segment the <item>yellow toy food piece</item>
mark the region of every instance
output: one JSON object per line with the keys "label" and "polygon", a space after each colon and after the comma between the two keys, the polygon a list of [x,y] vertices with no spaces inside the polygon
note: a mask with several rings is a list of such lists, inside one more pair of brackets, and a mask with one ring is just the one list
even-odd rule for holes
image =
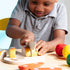
{"label": "yellow toy food piece", "polygon": [[10,58],[16,58],[16,51],[14,47],[12,48],[10,48]]}
{"label": "yellow toy food piece", "polygon": [[67,45],[63,48],[62,53],[64,57],[64,58],[68,58],[67,57],[70,53],[70,45]]}
{"label": "yellow toy food piece", "polygon": [[32,54],[29,47],[25,47],[26,57],[30,57],[31,55],[31,57],[36,56],[38,56],[38,51],[37,53],[36,49],[32,50]]}
{"label": "yellow toy food piece", "polygon": [[32,49],[32,58],[34,56],[38,56],[38,53],[35,48],[33,51]]}

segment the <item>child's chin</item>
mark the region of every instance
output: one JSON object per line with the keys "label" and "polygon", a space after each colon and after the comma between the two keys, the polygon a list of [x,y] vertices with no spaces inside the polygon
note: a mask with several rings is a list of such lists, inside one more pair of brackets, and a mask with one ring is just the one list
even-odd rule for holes
{"label": "child's chin", "polygon": [[43,17],[43,15],[36,15],[36,17]]}
{"label": "child's chin", "polygon": [[36,17],[43,17],[44,15],[43,14],[39,14],[33,13]]}

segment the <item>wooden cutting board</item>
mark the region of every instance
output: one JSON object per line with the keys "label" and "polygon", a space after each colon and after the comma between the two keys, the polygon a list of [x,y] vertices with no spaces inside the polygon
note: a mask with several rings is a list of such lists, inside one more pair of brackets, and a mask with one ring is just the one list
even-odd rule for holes
{"label": "wooden cutting board", "polygon": [[14,59],[8,57],[8,56],[3,59],[2,62],[10,64],[14,64],[18,65],[30,63],[43,62],[45,61],[45,56],[43,55],[44,56],[40,56],[28,57],[23,56],[21,50],[17,50],[16,53],[16,58]]}

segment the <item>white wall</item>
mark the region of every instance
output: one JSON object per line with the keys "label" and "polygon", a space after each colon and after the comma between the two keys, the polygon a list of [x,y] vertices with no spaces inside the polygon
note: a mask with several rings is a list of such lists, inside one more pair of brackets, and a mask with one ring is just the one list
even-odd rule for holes
{"label": "white wall", "polygon": [[66,36],[65,41],[66,44],[70,44],[70,0],[59,0],[59,2],[61,2],[65,4],[67,10],[68,22],[68,26],[69,32]]}
{"label": "white wall", "polygon": [[10,16],[14,8],[17,3],[18,0],[0,0],[0,19],[11,17]]}
{"label": "white wall", "polygon": [[[0,19],[2,19],[10,17],[13,10],[16,5],[18,0],[0,0]],[[8,49],[10,45],[12,39],[8,37],[6,36],[8,35],[6,35],[4,30],[0,30],[0,49]],[[1,24],[1,23],[0,22],[0,24]]]}

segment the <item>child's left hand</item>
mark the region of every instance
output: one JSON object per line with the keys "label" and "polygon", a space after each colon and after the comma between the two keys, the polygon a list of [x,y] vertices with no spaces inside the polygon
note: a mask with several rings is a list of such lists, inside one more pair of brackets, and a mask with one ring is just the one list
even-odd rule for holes
{"label": "child's left hand", "polygon": [[39,55],[43,55],[50,50],[51,46],[52,45],[47,44],[49,43],[42,40],[39,40],[36,44],[36,50],[39,51]]}

